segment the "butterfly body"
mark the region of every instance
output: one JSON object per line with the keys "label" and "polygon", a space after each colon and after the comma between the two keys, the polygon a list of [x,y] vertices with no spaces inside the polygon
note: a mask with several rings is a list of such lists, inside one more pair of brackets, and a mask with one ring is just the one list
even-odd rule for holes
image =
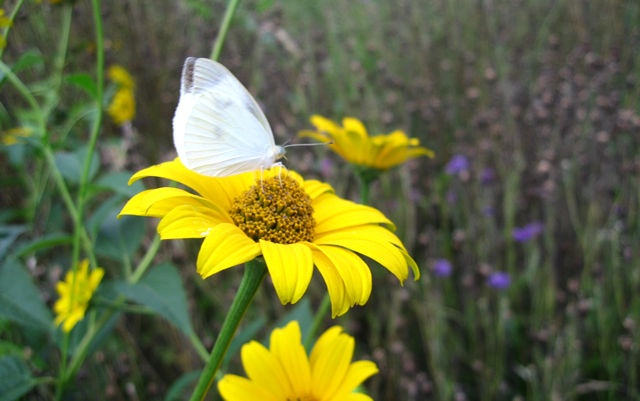
{"label": "butterfly body", "polygon": [[275,144],[272,131],[266,118],[257,103],[240,82],[222,65],[209,59],[191,57],[186,59],[182,73],[180,97],[173,121],[173,139],[179,158],[186,167],[200,174],[219,177],[268,168],[277,164],[276,161],[284,156],[284,148]]}

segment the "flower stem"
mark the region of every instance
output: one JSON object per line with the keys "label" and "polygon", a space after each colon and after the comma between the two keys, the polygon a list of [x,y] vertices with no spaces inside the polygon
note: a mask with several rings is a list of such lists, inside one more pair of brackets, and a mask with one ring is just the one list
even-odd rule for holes
{"label": "flower stem", "polygon": [[[25,0],[18,0],[18,1],[14,7],[9,17],[12,23],[15,19],[16,16],[23,4]],[[2,36],[5,40],[5,44],[10,30],[12,26],[12,24],[8,26],[7,26],[4,31],[2,35]],[[4,51],[5,47],[1,47],[3,48],[0,48],[0,59],[2,58]]]}
{"label": "flower stem", "polygon": [[224,42],[232,19],[234,15],[239,2],[239,0],[229,0],[223,19],[222,23],[214,44],[210,57],[210,59],[215,60],[219,58],[222,48]]}
{"label": "flower stem", "polygon": [[196,387],[190,399],[202,401],[205,397],[213,382],[216,373],[239,325],[260,284],[266,275],[267,270],[264,261],[258,260],[254,260],[245,264],[245,270],[244,275],[238,290],[218,336],[208,361],[200,377]]}
{"label": "flower stem", "polygon": [[307,351],[311,350],[310,349],[316,334],[324,318],[328,311],[331,304],[330,299],[328,292],[326,292],[322,299],[321,304],[318,310],[315,315],[310,328],[304,340],[304,346]]}

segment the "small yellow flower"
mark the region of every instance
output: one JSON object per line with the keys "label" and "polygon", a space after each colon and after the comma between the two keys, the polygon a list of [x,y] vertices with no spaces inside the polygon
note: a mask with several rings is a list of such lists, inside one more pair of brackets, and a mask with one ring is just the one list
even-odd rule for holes
{"label": "small yellow flower", "polygon": [[84,316],[90,300],[94,292],[98,286],[104,274],[104,270],[99,267],[88,273],[88,262],[85,258],[80,264],[75,274],[72,270],[66,273],[65,280],[57,283],[56,289],[60,297],[54,305],[54,309],[56,316],[54,323],[57,327],[61,324],[64,331],[69,332]]}
{"label": "small yellow flower", "polygon": [[119,65],[112,65],[108,70],[107,74],[110,80],[117,84],[120,87],[133,89],[135,85],[135,81],[129,72],[123,67]]}
{"label": "small yellow flower", "polygon": [[7,146],[22,142],[20,138],[25,138],[31,136],[32,132],[32,129],[23,127],[16,127],[2,132],[2,143]]}
{"label": "small yellow flower", "polygon": [[113,97],[107,111],[116,124],[124,124],[124,123],[132,120],[135,115],[136,107],[133,89],[124,87],[123,87],[117,91]]}
{"label": "small yellow flower", "polygon": [[367,401],[373,398],[361,393],[355,393],[354,389],[369,377],[379,372],[376,366],[372,361],[361,361],[351,362],[355,344],[354,338],[343,332],[341,327],[335,326],[327,330],[317,341],[309,357],[301,343],[301,335],[298,322],[293,321],[283,328],[274,330],[270,337],[270,350],[257,342],[253,341],[243,346],[241,353],[242,362],[248,378],[230,374],[225,375],[218,383],[219,392],[226,401],[260,400],[265,401]]}
{"label": "small yellow flower", "polygon": [[415,279],[419,278],[419,270],[399,239],[392,232],[394,225],[378,210],[338,198],[328,184],[313,180],[303,180],[297,173],[277,167],[260,172],[251,172],[225,177],[209,177],[198,174],[188,169],[177,159],[138,171],[131,179],[130,183],[144,177],[161,177],[179,182],[195,190],[199,195],[176,188],[168,187],[148,190],[133,196],[119,214],[161,217],[158,230],[162,239],[193,238],[204,238],[197,260],[197,271],[204,278],[262,255],[265,261],[277,294],[282,304],[297,302],[307,290],[315,265],[324,279],[331,299],[333,316],[342,315],[352,306],[366,304],[372,288],[371,270],[357,253],[377,261],[403,282],[408,276],[409,266],[413,269]]}
{"label": "small yellow flower", "polygon": [[5,16],[5,12],[4,10],[0,8],[0,28],[4,28],[8,27],[12,25],[12,22],[10,18]]}
{"label": "small yellow flower", "polygon": [[403,131],[397,130],[387,135],[369,136],[365,127],[359,119],[347,117],[343,119],[343,126],[339,126],[330,120],[318,115],[313,115],[310,122],[316,127],[317,131],[304,130],[300,132],[300,136],[311,137],[325,143],[333,141],[329,146],[344,159],[353,164],[378,170],[386,170],[400,164],[410,159],[425,155],[429,157],[434,157],[433,151],[419,146],[418,138],[409,138]]}

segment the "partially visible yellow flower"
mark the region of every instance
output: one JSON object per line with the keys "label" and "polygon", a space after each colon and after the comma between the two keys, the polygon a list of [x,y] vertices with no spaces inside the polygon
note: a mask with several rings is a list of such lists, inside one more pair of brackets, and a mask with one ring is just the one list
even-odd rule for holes
{"label": "partially visible yellow flower", "polygon": [[5,12],[4,10],[0,8],[0,28],[4,28],[8,27],[12,25],[12,22],[10,18],[5,16]]}
{"label": "partially visible yellow flower", "polygon": [[133,89],[124,87],[120,88],[113,97],[107,111],[116,124],[124,124],[124,123],[132,120],[135,115],[136,107]]}
{"label": "partially visible yellow flower", "polygon": [[2,143],[7,146],[15,144],[21,142],[20,138],[25,138],[31,136],[32,132],[32,129],[24,127],[16,127],[2,132]]}
{"label": "partially visible yellow flower", "polygon": [[117,84],[120,87],[128,88],[133,89],[135,85],[135,81],[129,72],[123,67],[119,65],[112,65],[108,70],[107,74],[110,80]]}
{"label": "partially visible yellow flower", "polygon": [[341,327],[335,326],[329,329],[319,338],[308,357],[302,343],[298,321],[293,321],[283,328],[274,330],[271,335],[269,350],[255,340],[243,346],[241,353],[242,362],[248,378],[230,374],[225,375],[218,383],[219,392],[226,401],[244,401],[248,400],[279,401],[371,401],[371,396],[353,392],[363,381],[379,371],[372,361],[361,361],[351,362],[355,344],[354,338],[343,332]]}
{"label": "partially visible yellow flower", "polygon": [[409,267],[413,268],[414,278],[420,277],[418,267],[401,242],[393,233],[394,225],[379,210],[338,198],[328,184],[313,180],[305,180],[296,173],[276,167],[260,172],[251,172],[224,177],[203,176],[188,169],[177,159],[138,171],[131,179],[130,183],[144,177],[161,177],[179,182],[193,189],[197,194],[171,187],[147,190],[136,195],[125,205],[120,214],[161,217],[158,230],[162,239],[193,238],[204,238],[197,260],[197,271],[204,278],[262,255],[265,261],[277,294],[282,304],[297,302],[307,290],[315,265],[324,279],[331,299],[333,316],[342,315],[352,306],[366,304],[372,288],[371,271],[358,253],[374,260],[394,274],[402,283],[408,276]]}
{"label": "partially visible yellow flower", "polygon": [[89,303],[94,292],[98,286],[104,274],[104,270],[100,268],[95,269],[89,273],[88,268],[89,264],[86,259],[81,262],[74,275],[73,269],[66,273],[65,280],[57,283],[56,289],[60,297],[54,305],[54,310],[56,314],[54,324],[58,326],[61,324],[64,331],[69,332],[84,316]]}
{"label": "partially visible yellow flower", "polygon": [[361,121],[355,118],[347,117],[343,119],[343,127],[330,120],[318,115],[313,115],[310,121],[315,126],[317,131],[303,130],[299,135],[314,138],[325,143],[334,142],[328,146],[347,161],[353,164],[379,170],[385,170],[403,163],[407,160],[421,156],[433,157],[434,153],[429,149],[419,146],[419,138],[409,138],[403,131],[397,130],[387,135],[370,136]]}

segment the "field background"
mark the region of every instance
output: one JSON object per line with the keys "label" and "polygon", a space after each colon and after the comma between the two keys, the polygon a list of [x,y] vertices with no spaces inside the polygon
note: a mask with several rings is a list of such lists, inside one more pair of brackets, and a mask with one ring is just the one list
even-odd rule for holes
{"label": "field background", "polygon": [[[220,59],[258,99],[272,125],[278,143],[294,141],[298,131],[310,128],[309,117],[315,113],[338,120],[347,115],[362,119],[372,134],[403,130],[437,153],[434,159],[421,158],[389,172],[374,184],[369,202],[396,223],[398,233],[422,269],[422,279],[401,286],[386,270],[373,265],[374,286],[369,303],[336,320],[326,319],[322,328],[338,323],[357,339],[356,359],[372,359],[381,371],[364,385],[375,400],[640,400],[640,3],[636,1],[515,0],[241,1]],[[174,157],[170,123],[178,99],[180,69],[186,56],[208,57],[226,5],[220,1],[130,1],[103,2],[106,65],[121,64],[135,76],[137,113],[129,132],[105,119],[98,142],[100,171],[131,172]],[[67,399],[147,400],[163,398],[176,380],[203,366],[187,338],[167,321],[152,315],[128,314],[119,319],[112,334],[87,361]],[[71,227],[51,182],[35,194],[28,189],[29,176],[43,165],[27,161],[17,168],[6,147],[0,159],[2,224],[24,224],[23,243]],[[209,349],[241,279],[241,267],[201,280],[194,270],[199,241],[164,241],[156,261],[170,261],[180,268],[195,331]],[[60,7],[29,1],[15,22],[2,60],[10,66],[28,51],[42,56],[43,61],[19,73],[23,81],[46,88],[62,13]],[[339,195],[358,201],[357,183],[347,164],[325,149],[290,149],[286,167],[333,184]],[[95,47],[90,3],[82,0],[75,5],[65,73],[94,72]],[[22,256],[49,306],[55,301],[54,284],[68,267],[68,247],[62,246]],[[295,306],[282,307],[268,281],[259,291],[241,329],[264,316],[255,338],[261,341]],[[54,359],[56,354],[42,349],[12,323],[2,320],[0,338]],[[52,120],[70,114],[83,93],[65,81]],[[12,117],[22,101],[11,87],[2,87],[2,130],[13,127]],[[131,252],[131,261],[139,260],[154,235],[155,223],[141,218],[134,221],[141,246]],[[316,309],[326,289],[317,273],[300,308]],[[534,221],[544,224],[541,235],[523,243],[514,240],[512,231]],[[86,126],[79,124],[58,147],[74,150],[87,141]],[[487,285],[487,277],[498,270],[510,274],[511,285],[502,291]],[[445,167],[454,155],[465,155],[470,166],[459,174],[446,174]],[[107,254],[98,258],[110,277],[117,277],[122,266]],[[450,260],[453,274],[444,278],[431,271],[438,258]],[[242,373],[237,353],[226,367],[233,373]],[[49,399],[46,391],[38,388],[25,399]]]}

